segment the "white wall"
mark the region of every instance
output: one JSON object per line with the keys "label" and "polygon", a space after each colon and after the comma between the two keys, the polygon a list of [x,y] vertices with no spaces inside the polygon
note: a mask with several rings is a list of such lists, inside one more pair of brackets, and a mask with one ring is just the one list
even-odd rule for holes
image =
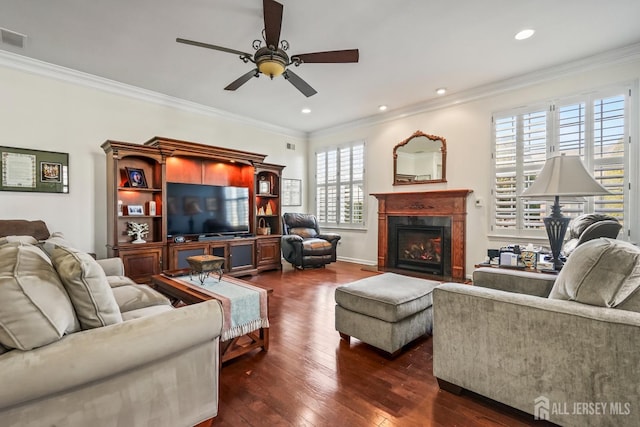
{"label": "white wall", "polygon": [[[0,146],[16,147],[69,153],[70,194],[0,192],[0,219],[43,219],[51,231],[60,231],[80,249],[97,253],[100,258],[106,255],[106,167],[105,153],[99,146],[107,139],[139,143],[160,136],[243,150],[267,155],[266,162],[285,165],[284,177],[306,179],[306,145],[304,136],[276,131],[210,114],[203,114],[143,100],[45,76],[0,66]],[[296,151],[286,150],[286,142],[295,143]]]}
{"label": "white wall", "polygon": [[[393,115],[394,111],[388,111],[386,121],[344,127],[312,134],[307,145],[306,137],[250,123],[173,107],[171,102],[160,103],[93,88],[73,82],[20,70],[0,63],[0,145],[70,153],[70,194],[0,192],[0,218],[44,219],[52,231],[61,231],[81,249],[105,255],[106,232],[105,155],[100,146],[107,139],[142,143],[155,135],[267,154],[267,162],[285,165],[283,177],[303,179],[303,205],[299,207],[283,207],[284,212],[312,212],[314,208],[314,152],[319,147],[359,140],[366,140],[366,193],[469,188],[475,192],[469,196],[467,235],[467,273],[485,256],[487,247],[498,247],[505,242],[489,240],[487,211],[490,202],[491,168],[491,116],[494,112],[619,83],[637,81],[640,77],[640,59],[610,65],[586,64],[583,72],[563,72],[562,78],[545,78],[544,83],[526,84],[519,80],[518,87],[458,104],[451,102],[446,106],[417,113]],[[447,183],[393,187],[392,148],[417,130],[447,138]],[[340,258],[375,264],[377,256],[377,206],[375,197],[368,196],[367,227],[365,231],[339,230],[343,237],[339,250]],[[286,150],[286,142],[295,144],[296,151]],[[477,197],[484,201],[483,207],[475,207]],[[639,116],[636,97],[634,115]],[[637,142],[637,128],[632,135]]]}
{"label": "white wall", "polygon": [[[314,169],[314,153],[318,148],[358,140],[366,140],[366,193],[388,192],[425,191],[445,189],[470,189],[474,192],[468,197],[467,246],[466,270],[468,275],[476,263],[483,260],[487,249],[501,246],[504,242],[490,240],[488,231],[492,161],[490,155],[492,147],[491,115],[495,112],[610,85],[634,81],[640,78],[640,59],[616,65],[584,67],[589,69],[554,79],[547,79],[542,83],[524,85],[479,99],[458,104],[452,102],[447,106],[389,120],[383,123],[361,125],[315,133],[310,136],[308,168],[311,174]],[[393,187],[392,182],[392,151],[394,146],[417,130],[447,138],[447,184],[428,184]],[[340,230],[342,244],[339,249],[339,256],[374,264],[377,260],[377,200],[370,195],[367,200],[367,231]],[[475,207],[475,199],[482,199],[482,207]],[[638,118],[637,101],[632,113]]]}

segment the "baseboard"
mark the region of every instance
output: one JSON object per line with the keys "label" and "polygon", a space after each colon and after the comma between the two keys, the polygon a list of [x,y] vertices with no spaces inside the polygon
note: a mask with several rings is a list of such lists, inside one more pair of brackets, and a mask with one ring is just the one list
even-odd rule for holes
{"label": "baseboard", "polygon": [[342,257],[338,256],[336,260],[341,261],[352,263],[361,264],[370,266],[374,266],[378,263],[375,261],[365,260],[353,258],[346,257]]}

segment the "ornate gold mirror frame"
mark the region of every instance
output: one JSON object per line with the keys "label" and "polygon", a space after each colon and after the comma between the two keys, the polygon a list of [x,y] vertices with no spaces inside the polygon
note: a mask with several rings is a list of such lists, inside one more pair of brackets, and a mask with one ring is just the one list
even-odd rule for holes
{"label": "ornate gold mirror frame", "polygon": [[418,130],[408,138],[396,145],[393,150],[394,172],[394,180],[393,185],[402,185],[446,182],[446,139],[442,137],[433,135],[426,134]]}

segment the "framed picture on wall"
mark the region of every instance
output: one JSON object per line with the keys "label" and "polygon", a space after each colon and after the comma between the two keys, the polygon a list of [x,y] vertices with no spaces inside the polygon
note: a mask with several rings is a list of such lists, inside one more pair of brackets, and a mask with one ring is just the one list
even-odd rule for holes
{"label": "framed picture on wall", "polygon": [[302,180],[296,179],[283,179],[282,182],[283,189],[282,206],[302,206],[301,189]]}
{"label": "framed picture on wall", "polygon": [[69,155],[65,153],[53,152],[13,147],[2,147],[0,149],[0,191],[44,192],[53,193],[69,193]]}

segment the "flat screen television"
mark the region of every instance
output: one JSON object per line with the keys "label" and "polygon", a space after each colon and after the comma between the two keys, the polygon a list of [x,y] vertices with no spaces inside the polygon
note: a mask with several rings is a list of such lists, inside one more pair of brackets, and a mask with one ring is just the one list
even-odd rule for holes
{"label": "flat screen television", "polygon": [[175,183],[167,182],[167,207],[168,237],[179,235],[201,235],[242,234],[250,231],[249,218],[249,189],[243,187],[208,185]]}

